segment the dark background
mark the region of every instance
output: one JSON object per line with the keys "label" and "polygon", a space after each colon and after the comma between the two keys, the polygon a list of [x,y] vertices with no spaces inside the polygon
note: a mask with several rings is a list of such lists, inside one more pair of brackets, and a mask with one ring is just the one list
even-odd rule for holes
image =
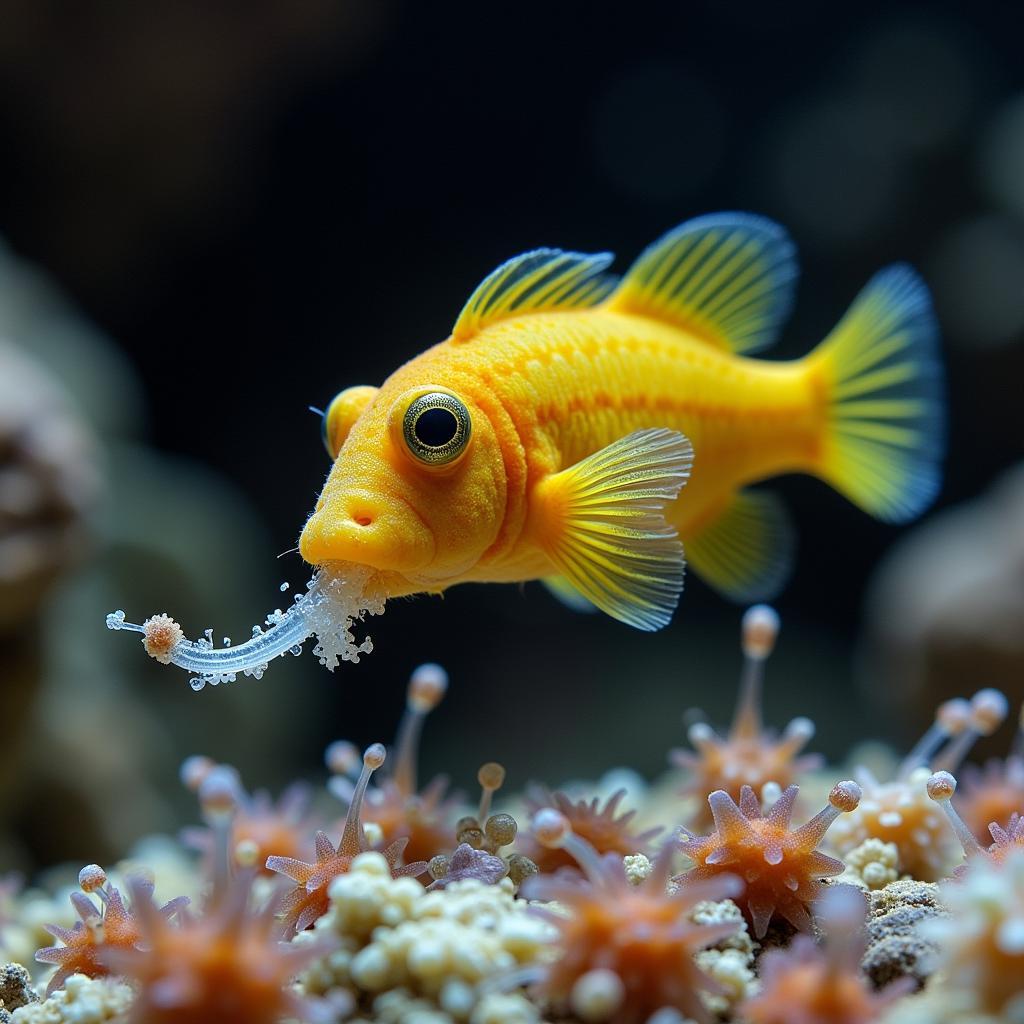
{"label": "dark background", "polygon": [[[308,404],[323,406],[344,386],[379,382],[400,363],[446,335],[469,291],[498,261],[538,245],[619,252],[618,270],[659,234],[691,215],[722,209],[755,209],[788,225],[802,254],[803,280],[778,356],[801,356],[829,330],[870,274],[891,260],[913,261],[933,285],[944,328],[950,407],[951,452],[940,507],[974,496],[1021,453],[1024,314],[1024,99],[1019,28],[1007,4],[432,4],[383,0],[157,4],[7,0],[0,37],[0,227],[17,252],[48,270],[85,313],[127,352],[144,385],[147,440],[156,448],[201,462],[233,482],[266,523],[271,546],[251,552],[262,565],[292,545],[329,467]],[[244,768],[254,783],[315,771],[325,743],[341,734],[364,743],[393,734],[408,671],[421,660],[439,660],[452,672],[452,693],[428,729],[427,764],[449,768],[467,785],[481,760],[505,759],[517,786],[530,777],[593,776],[621,762],[653,774],[683,737],[682,710],[700,703],[720,722],[732,704],[738,612],[691,578],[675,623],[656,637],[564,611],[537,587],[456,588],[445,598],[398,602],[371,627],[378,649],[360,665],[327,676],[310,658],[274,665],[264,681],[192,695],[181,673],[138,662],[148,693],[178,714],[226,715],[257,685],[281,742],[249,751]],[[819,721],[817,748],[837,757],[868,732],[905,740],[906,725],[873,715],[855,688],[851,661],[870,574],[901,530],[875,523],[814,480],[780,481],[800,530],[799,566],[779,605],[785,626],[768,704],[776,723],[801,712]],[[226,630],[240,637],[279,599],[274,591],[253,593]],[[190,607],[170,607],[193,637],[208,623],[201,594]],[[278,563],[277,579],[306,579],[293,555]],[[128,642],[98,628],[96,645]]]}

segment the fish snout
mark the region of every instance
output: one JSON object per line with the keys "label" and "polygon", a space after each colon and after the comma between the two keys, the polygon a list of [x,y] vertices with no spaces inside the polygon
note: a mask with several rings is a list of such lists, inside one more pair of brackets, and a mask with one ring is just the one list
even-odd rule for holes
{"label": "fish snout", "polygon": [[310,564],[317,565],[333,561],[346,561],[369,566],[377,570],[404,573],[422,570],[430,564],[434,554],[434,539],[431,531],[410,505],[400,498],[380,497],[353,492],[333,498],[309,518],[300,537],[299,546],[302,557]]}

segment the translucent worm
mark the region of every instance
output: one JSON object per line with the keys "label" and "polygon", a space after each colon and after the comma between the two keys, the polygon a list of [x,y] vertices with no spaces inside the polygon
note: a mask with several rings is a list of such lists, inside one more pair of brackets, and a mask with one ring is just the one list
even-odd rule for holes
{"label": "translucent worm", "polygon": [[144,647],[149,655],[162,663],[175,665],[193,674],[189,685],[200,691],[207,683],[234,682],[239,673],[259,679],[271,660],[286,653],[300,654],[305,641],[313,635],[318,639],[313,654],[331,671],[342,661],[358,662],[360,655],[372,651],[372,642],[369,637],[357,643],[352,631],[353,622],[362,620],[366,614],[381,614],[384,606],[383,598],[368,598],[365,588],[371,571],[363,567],[346,564],[321,569],[309,583],[305,592],[296,595],[293,605],[286,611],[276,610],[266,617],[266,629],[255,625],[250,639],[233,647],[226,638],[224,648],[213,647],[213,630],[207,630],[204,638],[189,640],[175,621],[165,614],[154,615],[140,625],[126,621],[124,612],[120,610],[107,614],[106,625],[111,630],[126,630],[142,634]]}

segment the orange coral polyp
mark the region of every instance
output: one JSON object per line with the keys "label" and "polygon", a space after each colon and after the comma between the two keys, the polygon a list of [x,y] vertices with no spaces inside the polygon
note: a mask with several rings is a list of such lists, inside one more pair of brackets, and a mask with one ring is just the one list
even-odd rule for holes
{"label": "orange coral polyp", "polygon": [[725,873],[736,874],[743,882],[743,892],[737,900],[752,926],[755,938],[762,938],[775,914],[783,918],[800,930],[809,932],[812,923],[808,907],[823,891],[821,879],[841,874],[845,864],[816,850],[829,827],[841,813],[855,809],[860,799],[860,788],[852,781],[838,783],[829,794],[829,805],[804,825],[791,831],[790,822],[799,787],[789,786],[765,815],[751,787],[742,787],[738,806],[727,792],[717,791],[708,798],[716,829],[703,838],[688,832],[680,844],[680,849],[696,863],[694,867],[675,879],[684,886]]}
{"label": "orange coral polyp", "polygon": [[1011,750],[1005,759],[991,759],[981,769],[970,766],[964,767],[963,782],[957,801],[960,813],[979,841],[987,842],[990,822],[1006,828],[1012,815],[1024,813],[1024,705],[1019,712],[1018,726]]}
{"label": "orange coral polyp", "polygon": [[[313,851],[310,836],[313,824],[309,810],[311,795],[306,785],[295,784],[287,788],[276,802],[263,789],[248,794],[238,782],[237,806],[231,822],[228,846],[232,861],[238,867],[258,866],[263,875],[274,874],[264,865],[269,856],[302,857]],[[183,843],[210,858],[214,853],[214,829],[188,828],[182,832]],[[182,777],[197,783],[193,788],[199,789],[198,771],[204,767],[197,757],[182,766]],[[206,774],[217,766],[208,759],[200,759],[208,763]]]}
{"label": "orange coral polyp", "polygon": [[866,908],[862,895],[850,886],[835,886],[821,900],[820,925],[825,938],[820,947],[808,936],[798,935],[787,950],[769,950],[761,960],[761,991],[740,1006],[741,1019],[752,1024],[869,1024],[877,1019],[882,1010],[914,986],[913,980],[906,978],[895,981],[879,992],[873,990],[860,970],[860,963],[865,947],[864,919]]}
{"label": "orange coral polyp", "polygon": [[817,755],[798,756],[814,734],[814,725],[808,718],[797,718],[790,722],[781,736],[763,726],[762,706],[765,663],[773,649],[779,626],[778,615],[767,606],[759,605],[749,609],[742,619],[741,638],[744,662],[739,695],[730,730],[724,738],[704,722],[695,723],[686,734],[695,751],[677,750],[670,751],[670,761],[689,775],[682,794],[699,797],[701,803],[694,815],[694,827],[703,827],[711,823],[704,800],[712,791],[722,790],[738,801],[742,786],[751,786],[758,795],[766,783],[773,782],[784,788],[804,773],[820,766],[822,758]]}
{"label": "orange coral polyp", "polygon": [[1011,755],[1003,761],[991,760],[981,769],[966,765],[963,775],[963,784],[958,800],[959,811],[977,838],[982,841],[986,840],[989,824],[993,822],[1005,827],[1013,813],[1024,813],[1024,757]]}
{"label": "orange coral polyp", "polygon": [[1009,820],[1005,829],[996,823],[990,823],[989,830],[993,842],[988,851],[989,856],[994,862],[999,863],[1004,862],[1013,851],[1024,852],[1024,817],[1014,812]]}
{"label": "orange coral polyp", "polygon": [[[96,893],[102,903],[99,908],[82,893],[72,893],[70,899],[80,919],[71,929],[49,924],[45,929],[63,944],[39,949],[34,956],[38,962],[55,965],[57,969],[47,985],[47,997],[62,985],[71,974],[82,974],[92,978],[104,977],[111,973],[105,958],[110,950],[134,949],[139,941],[140,933],[133,906],[129,912],[117,887],[104,885],[107,877],[100,872],[94,885],[88,867],[80,874],[80,883],[87,892]],[[177,898],[158,910],[152,906],[153,913],[165,918],[171,916],[188,902],[186,898]],[[151,904],[152,884],[136,878],[133,887],[133,900],[137,893]]]}
{"label": "orange coral polyp", "polygon": [[[1001,864],[1013,850],[1024,852],[1024,818],[1017,812],[1012,812],[1005,828],[997,822],[989,823],[989,832],[992,842],[987,848],[980,844],[973,832],[960,816],[952,804],[952,798],[957,789],[957,781],[949,772],[942,771],[932,774],[927,783],[928,796],[941,807],[963,848],[965,858],[986,857],[995,864]],[[966,866],[962,866],[954,874],[961,877]]]}
{"label": "orange coral polyp", "polygon": [[[662,830],[658,828],[636,833],[631,827],[637,811],[632,810],[619,814],[618,810],[627,790],[621,789],[612,794],[602,806],[598,798],[573,800],[566,794],[538,788],[529,793],[526,802],[528,808],[533,814],[546,807],[553,808],[565,816],[573,832],[590,843],[599,854],[616,853],[624,856],[647,851],[652,841]],[[519,850],[536,863],[541,872],[551,872],[561,867],[576,867],[576,861],[566,849],[545,846],[528,833],[521,836]]]}
{"label": "orange coral polyp", "polygon": [[453,847],[452,826],[458,805],[455,800],[447,797],[448,779],[439,775],[418,792],[409,793],[399,787],[394,779],[386,779],[382,785],[367,793],[363,815],[366,822],[376,825],[381,831],[383,844],[387,845],[401,838],[407,840],[403,856],[412,861],[428,860],[437,855],[450,852]]}
{"label": "orange coral polyp", "polygon": [[[413,861],[428,861],[435,856],[452,851],[452,826],[457,815],[458,801],[448,796],[448,779],[444,776],[436,776],[421,791],[418,780],[419,744],[425,717],[438,706],[447,691],[448,675],[438,664],[428,663],[417,667],[411,675],[406,693],[406,708],[400,723],[392,757],[390,777],[368,789],[365,796],[363,818],[381,830],[383,846],[402,838],[408,840],[404,856]],[[329,748],[328,758],[333,772],[335,764],[342,770],[331,784],[332,791],[343,800],[351,802],[350,781],[345,776],[352,746],[339,741]]]}
{"label": "orange coral polyp", "polygon": [[290,856],[304,853],[308,846],[307,814],[309,802],[307,790],[297,787],[284,792],[276,805],[266,792],[258,791],[241,806],[232,826],[231,843],[236,862],[242,862],[241,852],[246,845],[252,850],[251,859],[265,873],[269,873],[265,866],[266,859],[272,855]]}
{"label": "orange coral polyp", "polygon": [[[364,798],[372,773],[384,763],[386,753],[382,744],[376,743],[367,748],[363,756],[363,767],[352,797],[341,838],[336,849],[325,833],[319,830],[315,834],[315,862],[306,862],[292,857],[272,856],[266,860],[266,869],[286,876],[297,884],[282,899],[280,908],[287,932],[291,934],[305,930],[327,911],[329,904],[328,887],[335,878],[348,872],[355,857],[371,848],[364,833],[360,817]],[[422,861],[400,866],[407,839],[401,838],[379,851],[386,859],[394,876],[422,874],[428,865]]]}
{"label": "orange coral polyp", "polygon": [[215,891],[212,902],[201,916],[184,913],[176,926],[159,913],[144,889],[132,884],[133,904],[137,909],[140,938],[139,947],[106,953],[108,967],[138,984],[132,1019],[154,1024],[271,1024],[285,1018],[311,1020],[310,1003],[296,995],[288,984],[304,965],[327,952],[323,941],[299,946],[278,942],[277,903],[273,900],[259,911],[249,908],[254,872],[241,872],[221,890]]}
{"label": "orange coral polyp", "polygon": [[585,875],[536,875],[524,882],[523,893],[533,900],[553,900],[567,911],[546,915],[559,931],[557,945],[562,955],[545,968],[537,993],[557,1010],[568,1008],[576,982],[594,970],[610,971],[622,981],[621,1001],[607,1024],[639,1024],[664,1008],[675,1009],[683,1016],[703,1023],[711,1020],[700,993],[721,994],[721,987],[694,963],[694,954],[738,930],[735,922],[701,925],[688,920],[688,914],[700,901],[728,899],[740,890],[740,882],[727,874],[683,886],[670,893],[666,889],[673,844],[667,842],[655,860],[651,873],[637,886],[629,882],[619,855],[600,857],[590,844],[573,833],[564,814],[546,807],[534,816],[533,831],[543,843],[570,850]]}

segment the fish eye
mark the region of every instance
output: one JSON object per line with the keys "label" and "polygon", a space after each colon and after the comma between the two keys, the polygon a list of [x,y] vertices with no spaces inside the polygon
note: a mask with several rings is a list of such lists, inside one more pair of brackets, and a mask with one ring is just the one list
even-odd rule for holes
{"label": "fish eye", "polygon": [[411,402],[404,415],[402,423],[403,438],[409,451],[418,461],[435,466],[447,465],[453,462],[466,450],[471,435],[471,417],[465,405],[453,395],[442,392],[429,392],[418,397]]}

